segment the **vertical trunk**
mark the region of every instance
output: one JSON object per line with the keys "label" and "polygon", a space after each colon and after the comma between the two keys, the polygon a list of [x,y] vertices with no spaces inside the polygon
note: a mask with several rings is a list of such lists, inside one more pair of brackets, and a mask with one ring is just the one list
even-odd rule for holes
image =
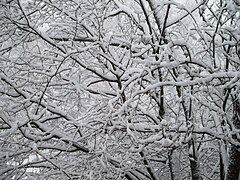
{"label": "vertical trunk", "polygon": [[200,171],[199,163],[198,160],[197,151],[195,145],[194,139],[193,138],[191,142],[189,142],[190,150],[189,154],[190,166],[192,178],[192,180],[201,180]]}
{"label": "vertical trunk", "polygon": [[[229,163],[226,175],[226,180],[236,180],[240,179],[240,148],[239,146],[231,145],[229,151]],[[238,98],[238,97],[233,99],[233,121],[232,121],[235,128],[239,130],[240,128],[240,101]],[[237,140],[237,135],[234,135],[236,136],[232,138],[239,142],[240,141],[238,138]]]}
{"label": "vertical trunk", "polygon": [[170,180],[178,180],[182,179],[181,177],[181,173],[180,171],[181,167],[181,163],[178,156],[179,151],[176,149],[171,149],[170,151],[169,149],[168,158],[169,161],[168,162],[170,177]]}
{"label": "vertical trunk", "polygon": [[225,173],[224,172],[224,165],[223,158],[221,153],[219,153],[220,163],[220,180],[224,180]]}
{"label": "vertical trunk", "polygon": [[170,179],[173,180],[175,179],[173,169],[173,159],[172,158],[173,150],[170,150],[168,154],[168,158],[169,162],[168,164],[170,173]]}
{"label": "vertical trunk", "polygon": [[225,141],[220,143],[219,141],[219,155],[220,165],[219,163],[220,168],[219,166],[220,172],[220,180],[225,180],[226,170],[228,162],[227,164],[228,157],[227,152],[227,143]]}
{"label": "vertical trunk", "polygon": [[199,169],[198,160],[196,159],[192,159],[194,158],[190,159],[191,172],[192,176],[192,180],[201,180],[201,177],[199,173]]}
{"label": "vertical trunk", "polygon": [[229,156],[229,164],[226,177],[226,180],[238,180],[240,179],[239,175],[240,171],[240,151],[236,148],[238,147],[232,146],[230,147]]}
{"label": "vertical trunk", "polygon": [[[163,87],[161,87],[159,97],[159,104],[160,102],[159,107],[159,117],[163,118],[164,114],[165,114],[164,103],[164,91]],[[158,70],[159,76],[159,82],[162,82],[162,74],[160,69]]]}

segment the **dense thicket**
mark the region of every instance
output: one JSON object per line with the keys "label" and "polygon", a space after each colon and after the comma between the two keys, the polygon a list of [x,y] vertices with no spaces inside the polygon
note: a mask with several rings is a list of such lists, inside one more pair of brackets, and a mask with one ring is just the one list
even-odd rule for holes
{"label": "dense thicket", "polygon": [[239,178],[240,166],[239,136],[240,128],[240,99],[239,95],[240,81],[240,60],[237,52],[240,52],[239,38],[240,12],[239,1],[223,0],[194,0],[188,1],[156,0],[1,0],[0,6],[0,179],[101,179],[156,180],[165,179],[178,180],[190,179],[194,180],[207,179],[235,180]]}

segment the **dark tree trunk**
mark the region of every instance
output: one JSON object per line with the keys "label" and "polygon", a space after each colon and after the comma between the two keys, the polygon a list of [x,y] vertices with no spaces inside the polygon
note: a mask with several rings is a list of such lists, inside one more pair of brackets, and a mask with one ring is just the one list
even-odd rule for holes
{"label": "dark tree trunk", "polygon": [[172,180],[176,179],[175,178],[173,170],[173,162],[172,158],[173,150],[170,150],[168,154],[169,165],[168,163],[169,167],[170,175],[170,179]]}
{"label": "dark tree trunk", "polygon": [[201,180],[200,171],[199,163],[198,160],[198,156],[196,151],[195,144],[194,140],[193,140],[189,142],[189,147],[193,148],[192,149],[192,154],[189,154],[190,166],[192,176],[192,180]]}
{"label": "dark tree trunk", "polygon": [[[240,146],[231,145],[230,149],[229,150],[229,163],[226,175],[226,180],[236,180],[240,179],[239,174],[240,176]],[[240,130],[240,103],[238,97],[233,99],[233,120],[232,122],[236,129]],[[238,142],[240,142],[240,139],[236,139],[238,138],[237,135],[234,135],[233,139],[234,139]]]}
{"label": "dark tree trunk", "polygon": [[199,173],[199,167],[197,159],[190,159],[190,164],[192,176],[192,180],[201,180],[201,177]]}
{"label": "dark tree trunk", "polygon": [[[223,158],[221,153],[219,153],[220,161],[220,180],[224,180],[225,175],[224,170],[224,165]],[[221,148],[220,149],[221,151]]]}
{"label": "dark tree trunk", "polygon": [[238,180],[240,177],[239,178],[240,168],[240,152],[235,146],[231,146],[229,154],[229,164],[227,173],[226,180]]}

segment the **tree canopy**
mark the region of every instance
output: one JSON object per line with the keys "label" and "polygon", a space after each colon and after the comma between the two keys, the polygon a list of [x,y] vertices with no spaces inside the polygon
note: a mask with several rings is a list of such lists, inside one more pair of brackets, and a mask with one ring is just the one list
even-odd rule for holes
{"label": "tree canopy", "polygon": [[158,180],[162,179],[177,180],[215,180],[236,180],[240,178],[240,43],[240,2],[236,0],[185,0],[179,1],[167,0],[1,0],[0,6],[0,179],[101,179]]}

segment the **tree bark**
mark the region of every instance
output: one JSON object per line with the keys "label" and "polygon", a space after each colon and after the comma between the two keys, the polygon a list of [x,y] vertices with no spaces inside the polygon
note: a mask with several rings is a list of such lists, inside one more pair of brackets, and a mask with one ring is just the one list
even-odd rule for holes
{"label": "tree bark", "polygon": [[236,146],[231,146],[229,154],[229,164],[227,173],[226,180],[239,180],[240,176],[239,178],[240,168],[240,152],[238,147],[238,150]]}
{"label": "tree bark", "polygon": [[[220,180],[224,180],[225,175],[223,174],[225,174],[224,171],[224,165],[223,158],[221,153],[219,153],[220,163]],[[221,148],[219,149],[221,150]],[[220,151],[220,152],[221,152],[222,151]]]}
{"label": "tree bark", "polygon": [[[240,146],[231,145],[229,151],[229,163],[226,175],[226,180],[239,180],[240,178]],[[233,120],[232,122],[236,129],[240,129],[240,101],[238,97],[237,97],[233,99]],[[237,138],[237,135],[234,135],[236,136],[232,138],[239,142],[240,142],[240,139]]]}
{"label": "tree bark", "polygon": [[198,159],[197,151],[196,151],[194,139],[190,142],[189,141],[190,147],[191,149],[192,147],[192,152],[189,154],[190,166],[192,176],[192,180],[201,180],[200,171],[200,169]]}
{"label": "tree bark", "polygon": [[170,150],[168,154],[169,164],[168,163],[170,174],[170,179],[172,180],[176,179],[175,178],[173,170],[173,164],[172,160],[173,150]]}
{"label": "tree bark", "polygon": [[201,177],[199,173],[199,169],[198,160],[196,159],[190,159],[190,164],[192,176],[192,180],[201,180]]}

